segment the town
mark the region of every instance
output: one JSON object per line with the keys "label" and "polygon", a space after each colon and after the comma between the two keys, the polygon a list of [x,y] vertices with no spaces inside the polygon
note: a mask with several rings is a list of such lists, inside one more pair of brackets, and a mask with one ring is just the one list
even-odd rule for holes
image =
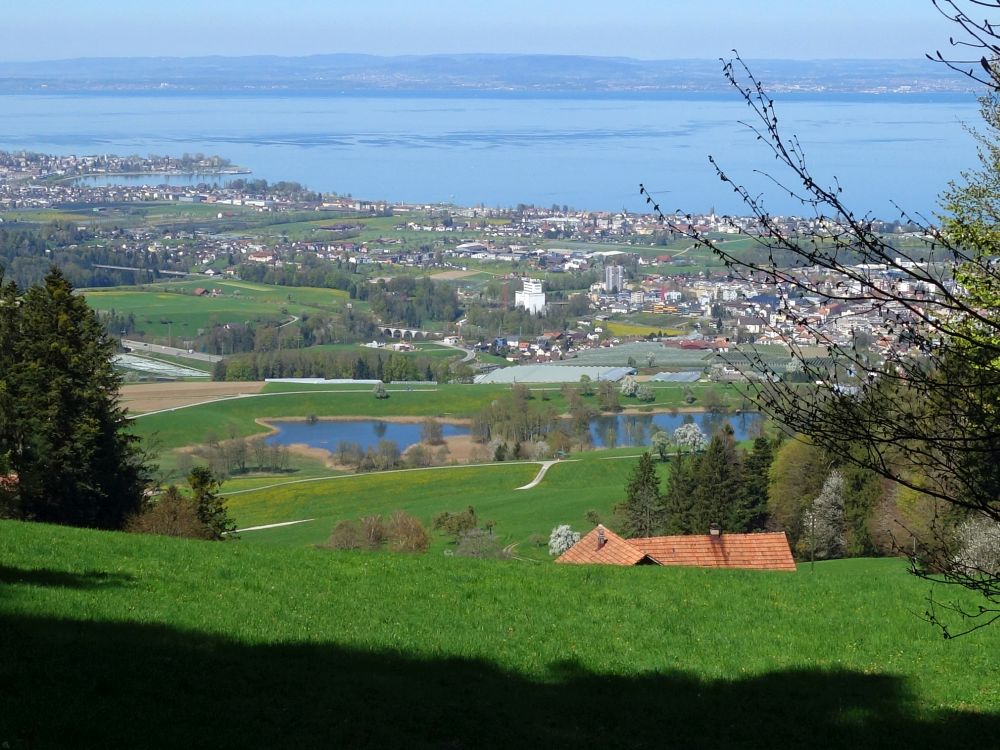
{"label": "town", "polygon": [[[189,186],[161,185],[156,178],[184,169],[217,177],[235,169],[224,157],[166,157],[58,156],[0,152],[0,209],[27,220],[39,212],[69,210],[88,218],[79,221],[71,248],[91,247],[104,262],[92,262],[95,285],[150,282],[160,278],[204,276],[206,292],[220,294],[212,279],[280,277],[325,264],[361,275],[372,283],[401,274],[424,274],[456,282],[459,302],[519,308],[544,321],[536,337],[502,329],[489,336],[475,326],[454,325],[438,334],[458,345],[501,352],[509,362],[536,363],[572,358],[583,350],[653,339],[670,348],[730,354],[741,346],[801,348],[819,357],[829,345],[870,348],[879,358],[902,355],[909,344],[887,333],[887,322],[915,312],[895,306],[837,302],[836,288],[861,282],[818,268],[799,268],[794,278],[773,278],[762,272],[736,277],[713,258],[713,250],[741,244],[745,256],[768,246],[757,219],[714,215],[677,217],[667,222],[655,215],[573,210],[566,206],[497,208],[402,204],[311,193],[300,185],[235,178],[221,184],[206,184],[196,175]],[[870,228],[909,250],[934,241],[921,228],[872,220]],[[833,235],[840,227],[828,220],[787,217],[778,220],[779,231],[788,237]],[[895,267],[859,264],[858,271],[876,287],[898,284],[912,262],[906,252]],[[714,379],[735,380],[774,375],[719,360],[707,368]],[[173,214],[169,221],[123,221],[142,206],[171,206],[197,214]],[[142,184],[114,184],[116,176],[143,174]],[[917,305],[925,290],[905,284]],[[462,284],[464,278],[489,277],[487,284]],[[80,177],[105,177],[105,184],[88,184]],[[794,361],[789,358],[787,377],[796,376]],[[557,319],[564,330],[552,330]]]}

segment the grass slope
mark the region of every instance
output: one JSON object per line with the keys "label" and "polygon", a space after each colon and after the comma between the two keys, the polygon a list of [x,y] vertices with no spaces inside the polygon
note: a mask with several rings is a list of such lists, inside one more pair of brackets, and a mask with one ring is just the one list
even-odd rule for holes
{"label": "grass slope", "polygon": [[[177,342],[196,336],[199,330],[207,328],[212,324],[237,323],[256,320],[290,321],[291,317],[336,308],[347,300],[347,294],[339,290],[275,286],[240,281],[205,278],[193,281],[173,282],[137,288],[127,287],[86,291],[86,300],[93,309],[100,311],[114,310],[121,315],[134,314],[138,332],[150,336],[166,337],[169,333]],[[193,295],[198,287],[222,289],[223,294],[217,297]]]}
{"label": "grass slope", "polygon": [[1000,698],[995,681],[1000,629],[950,643],[908,611],[919,606],[927,586],[907,577],[899,560],[836,562],[791,574],[658,568],[624,569],[486,562],[432,555],[418,557],[272,549],[240,542],[218,544],[0,522],[0,737],[9,748],[130,747],[642,747],[983,747],[1000,731]]}
{"label": "grass slope", "polygon": [[[316,519],[310,523],[246,533],[246,542],[301,546],[324,542],[337,521],[403,509],[427,523],[440,511],[458,511],[473,505],[480,519],[496,521],[495,532],[504,544],[519,543],[518,553],[547,558],[547,553],[529,545],[531,535],[541,535],[546,539],[554,526],[567,523],[580,530],[592,528],[585,520],[585,512],[594,508],[607,519],[615,503],[621,499],[628,474],[636,463],[635,459],[602,460],[594,455],[580,461],[560,463],[551,467],[540,484],[529,490],[516,490],[532,480],[541,466],[536,463],[506,463],[484,466],[442,468],[344,476],[340,478],[285,484],[227,496],[228,509],[241,528],[304,519]],[[444,540],[439,540],[436,548],[444,548]]]}

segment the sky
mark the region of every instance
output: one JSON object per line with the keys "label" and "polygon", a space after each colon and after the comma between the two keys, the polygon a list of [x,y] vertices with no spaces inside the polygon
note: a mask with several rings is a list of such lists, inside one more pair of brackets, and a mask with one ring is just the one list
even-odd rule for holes
{"label": "sky", "polygon": [[2,61],[22,61],[93,57],[240,55],[269,54],[287,56],[338,53],[364,53],[384,55],[485,52],[573,54],[658,59],[681,58],[719,58],[736,48],[745,59],[916,58],[947,46],[952,27],[927,0],[607,0],[259,0],[14,0],[4,3]]}

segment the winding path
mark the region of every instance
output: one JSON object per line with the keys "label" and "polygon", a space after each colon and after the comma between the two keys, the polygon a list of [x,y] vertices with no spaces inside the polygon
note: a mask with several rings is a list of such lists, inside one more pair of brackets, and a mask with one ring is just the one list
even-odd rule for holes
{"label": "winding path", "polygon": [[301,520],[291,521],[255,526],[240,529],[236,529],[234,533],[239,533],[253,531],[270,529],[295,525],[312,521],[316,519],[305,519]]}
{"label": "winding path", "polygon": [[558,459],[554,460],[543,461],[541,466],[538,472],[531,482],[521,487],[515,488],[515,490],[525,490],[532,489],[540,483],[551,466],[563,462],[569,462],[578,461],[581,459],[571,459],[568,461]]}

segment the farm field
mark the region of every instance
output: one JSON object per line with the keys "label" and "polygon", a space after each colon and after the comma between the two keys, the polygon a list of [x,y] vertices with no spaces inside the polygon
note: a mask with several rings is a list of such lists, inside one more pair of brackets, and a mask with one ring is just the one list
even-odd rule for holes
{"label": "farm field", "polygon": [[186,382],[165,384],[161,383],[135,384],[124,385],[120,391],[120,403],[133,414],[180,407],[215,399],[243,394],[260,392],[265,384],[261,382]]}
{"label": "farm field", "polygon": [[[117,287],[112,289],[88,290],[84,292],[89,306],[98,311],[115,311],[121,315],[134,314],[138,334],[164,339],[169,336],[177,342],[192,337],[212,323],[242,323],[249,320],[269,320],[285,322],[316,309],[332,309],[340,306],[349,296],[341,290],[273,286],[240,281],[224,281],[205,278],[193,281],[175,282],[138,287]],[[208,289],[217,288],[224,292],[219,296],[194,296],[194,290],[199,287]]]}
{"label": "farm field", "polygon": [[241,541],[223,544],[99,532],[4,521],[0,523],[0,676],[5,690],[0,733],[11,748],[224,746],[237,747],[664,747],[718,748],[985,747],[1000,730],[1000,694],[995,680],[1000,632],[995,627],[949,643],[918,617],[929,586],[908,576],[900,560],[848,560],[782,573],[649,567],[619,568],[483,561],[432,554],[417,556],[271,548]]}
{"label": "farm field", "polygon": [[658,335],[662,333],[665,336],[673,336],[680,335],[681,331],[677,329],[669,328],[661,326],[659,327],[628,322],[608,321],[602,325],[607,331],[616,336],[641,337],[649,335]]}

